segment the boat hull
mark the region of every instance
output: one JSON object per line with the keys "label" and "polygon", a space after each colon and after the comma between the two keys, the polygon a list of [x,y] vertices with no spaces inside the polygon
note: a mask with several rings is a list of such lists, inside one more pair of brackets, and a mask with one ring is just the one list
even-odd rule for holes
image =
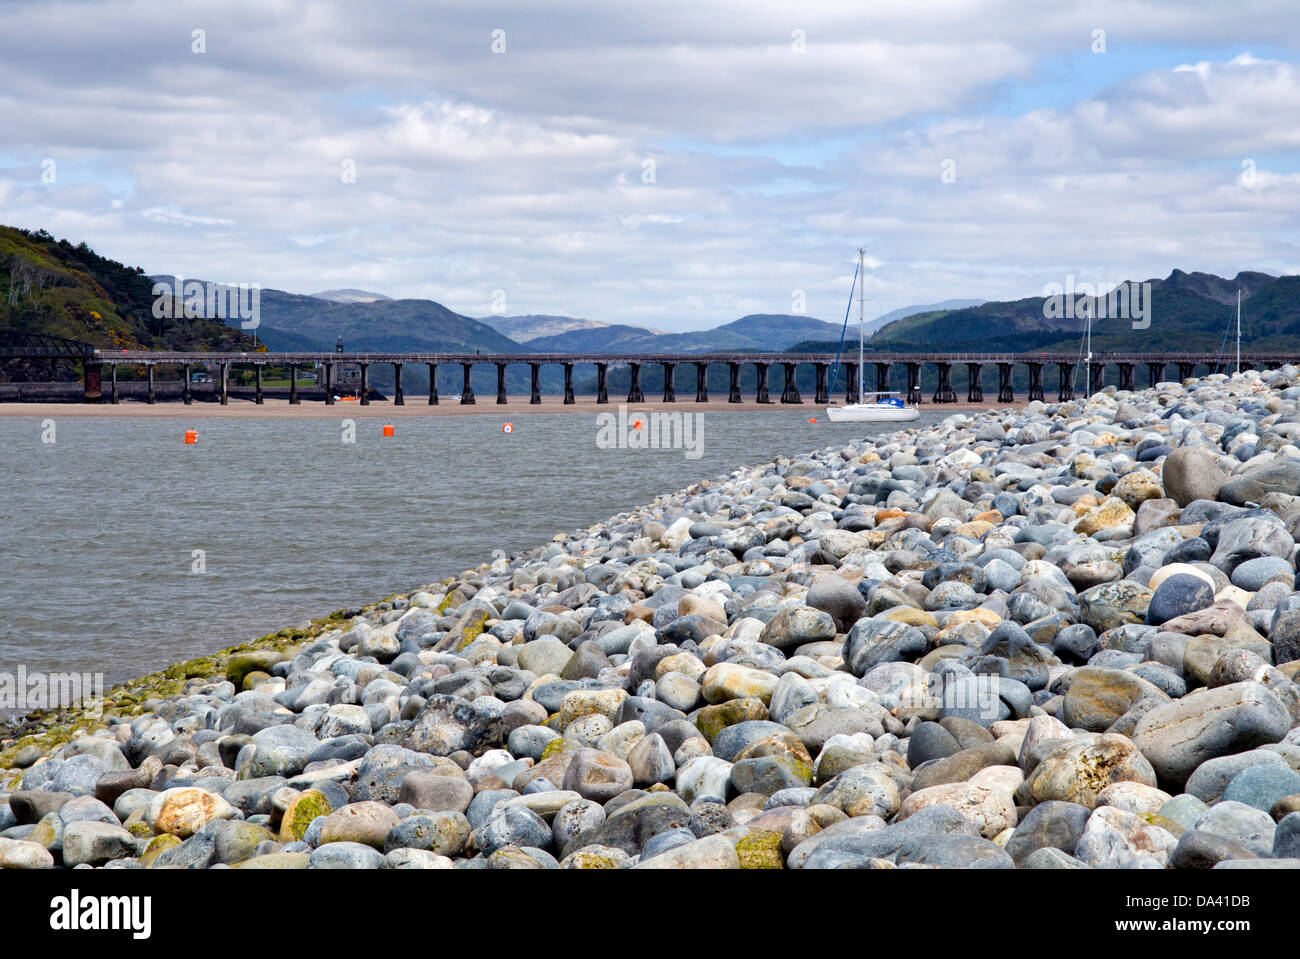
{"label": "boat hull", "polygon": [[889,423],[914,421],[920,416],[917,409],[883,404],[855,404],[853,405],[826,408],[828,418],[834,422],[885,422]]}

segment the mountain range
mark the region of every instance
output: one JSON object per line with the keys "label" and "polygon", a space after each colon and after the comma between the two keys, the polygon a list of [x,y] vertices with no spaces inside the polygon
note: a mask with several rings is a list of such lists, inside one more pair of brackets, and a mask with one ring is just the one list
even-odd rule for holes
{"label": "mountain range", "polygon": [[[348,352],[464,352],[505,353],[520,352],[520,344],[491,327],[430,300],[389,298],[334,300],[264,288],[260,290],[260,324],[254,334],[271,351],[310,351],[331,350],[341,339]],[[173,276],[155,275],[152,280],[173,283]],[[237,327],[238,317],[226,321]],[[353,295],[362,291],[345,291]]]}
{"label": "mountain range", "polygon": [[384,294],[349,288],[343,289],[328,290],[309,295],[315,298],[338,303],[354,303],[384,301],[392,299]]}
{"label": "mountain range", "polygon": [[[932,304],[908,306],[894,310],[867,321],[863,325],[863,332],[868,337],[894,321],[918,314],[961,309],[981,305],[986,301],[978,299],[951,299]],[[856,336],[856,324],[850,323],[849,330]]]}
{"label": "mountain range", "polygon": [[608,328],[610,324],[594,320],[564,316],[535,314],[518,316],[491,316],[478,318],[481,323],[489,326],[519,343],[528,343],[539,338],[553,336],[575,331]]}
{"label": "mountain range", "polygon": [[[1149,278],[1150,302],[1141,297],[1147,312],[1143,318],[1108,316],[1092,320],[1092,349],[1096,352],[1117,351],[1214,353],[1222,347],[1229,326],[1235,326],[1237,290],[1242,293],[1242,346],[1263,350],[1293,349],[1300,330],[1300,277],[1244,271],[1230,279],[1203,273],[1174,270],[1165,279]],[[1058,309],[1043,296],[983,304],[959,309],[922,312],[894,321],[876,333],[871,340],[873,350],[895,352],[944,350],[958,352],[975,349],[998,352],[1076,352],[1087,323],[1085,312],[1100,316],[1099,298],[1065,293]]]}
{"label": "mountain range", "polygon": [[[154,316],[154,282],[175,280],[166,274],[152,276],[45,233],[0,226],[0,329],[30,330],[87,341],[99,347],[148,349],[314,351],[331,350],[340,339],[349,352],[615,353],[796,352],[835,351],[843,335],[847,350],[857,330],[804,315],[752,314],[710,329],[675,333],[569,316],[537,314],[473,318],[428,299],[397,299],[363,289],[330,289],[311,295],[260,289],[260,326],[249,335],[238,329],[240,319],[194,316],[160,320]],[[1184,352],[1212,353],[1222,346],[1241,291],[1244,347],[1288,350],[1300,335],[1300,278],[1245,270],[1230,278],[1175,269],[1166,277],[1149,279],[1149,325],[1144,328],[1122,317],[1098,318],[1092,324],[1093,351]],[[1085,323],[1085,295],[1065,294],[1066,309],[1052,310],[1043,295],[995,302],[959,299],[902,308],[872,319],[864,326],[873,352],[986,350],[1004,352],[1077,351]],[[495,372],[475,369],[475,390],[495,390]],[[526,389],[527,369],[508,369],[510,389]],[[543,367],[543,389],[558,390],[560,370]],[[382,365],[371,372],[381,388],[391,374]],[[422,388],[420,371],[411,370],[411,389]]]}

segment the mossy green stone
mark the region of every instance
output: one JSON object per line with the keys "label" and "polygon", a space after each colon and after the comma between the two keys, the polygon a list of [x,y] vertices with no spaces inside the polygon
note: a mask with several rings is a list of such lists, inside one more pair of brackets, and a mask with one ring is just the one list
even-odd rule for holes
{"label": "mossy green stone", "polygon": [[320,790],[308,789],[297,796],[286,810],[281,823],[279,837],[281,841],[285,842],[302,840],[310,823],[317,817],[327,815],[334,811],[328,798]]}
{"label": "mossy green stone", "polygon": [[259,824],[239,821],[231,821],[222,825],[216,835],[216,861],[227,864],[233,864],[244,861],[254,856],[258,847],[262,842],[275,839],[275,835],[266,827]]}
{"label": "mossy green stone", "polygon": [[282,654],[272,650],[252,650],[233,654],[226,661],[226,678],[235,685],[238,690],[244,688],[244,680],[247,675],[255,671],[265,672],[282,659]]}
{"label": "mossy green stone", "polygon": [[489,617],[485,610],[472,610],[464,616],[453,630],[459,629],[462,638],[457,647],[458,652],[463,650],[475,641],[484,631],[484,625]]}
{"label": "mossy green stone", "polygon": [[182,840],[177,836],[169,834],[163,834],[156,837],[149,842],[140,858],[140,864],[146,868],[151,868],[158,857],[170,849],[181,844]]}
{"label": "mossy green stone", "polygon": [[735,845],[741,869],[784,869],[785,865],[782,850],[782,834],[774,831],[761,830],[743,838]]}
{"label": "mossy green stone", "polygon": [[719,704],[705,707],[699,711],[696,720],[696,726],[708,742],[712,743],[720,732],[729,726],[752,720],[767,720],[769,716],[767,708],[760,698],[752,698],[735,699]]}
{"label": "mossy green stone", "polygon": [[575,751],[583,747],[581,745],[562,738],[550,741],[544,749],[541,759],[543,761],[561,753]]}
{"label": "mossy green stone", "polygon": [[1148,823],[1161,828],[1168,832],[1174,836],[1180,838],[1187,831],[1186,827],[1172,819],[1157,813],[1144,814],[1141,818]]}
{"label": "mossy green stone", "polygon": [[588,869],[615,869],[622,868],[621,864],[609,855],[586,850],[578,850],[567,859],[565,864],[566,868],[590,870]]}

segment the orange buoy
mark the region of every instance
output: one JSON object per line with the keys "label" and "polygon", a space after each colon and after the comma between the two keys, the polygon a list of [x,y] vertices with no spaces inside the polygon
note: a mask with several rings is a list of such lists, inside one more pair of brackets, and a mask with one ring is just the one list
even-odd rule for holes
{"label": "orange buoy", "polygon": [[512,423],[506,421],[502,428],[504,433],[512,433],[514,428]]}
{"label": "orange buoy", "polygon": [[395,427],[391,424],[385,424],[382,429],[382,435],[385,437],[391,437],[395,436]]}
{"label": "orange buoy", "polygon": [[639,430],[643,428],[642,420],[638,419],[634,421],[633,426],[634,429]]}
{"label": "orange buoy", "polygon": [[191,429],[186,431],[185,436],[185,444],[197,444],[198,438],[197,430]]}
{"label": "orange buoy", "polygon": [[815,425],[818,421],[816,417],[814,417],[809,419],[809,422]]}

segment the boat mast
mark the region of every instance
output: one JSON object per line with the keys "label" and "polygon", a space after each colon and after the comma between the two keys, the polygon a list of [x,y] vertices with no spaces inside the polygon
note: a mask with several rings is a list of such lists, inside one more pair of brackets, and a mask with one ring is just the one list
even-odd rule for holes
{"label": "boat mast", "polygon": [[864,248],[859,248],[859,275],[862,280],[860,285],[859,350],[858,378],[859,394],[859,402],[865,402],[863,369],[864,365],[864,354],[863,339],[865,299]]}
{"label": "boat mast", "polygon": [[1086,334],[1085,383],[1085,396],[1090,399],[1091,393],[1091,358],[1092,360],[1091,339],[1092,311],[1090,310],[1086,319]]}
{"label": "boat mast", "polygon": [[1240,375],[1241,369],[1241,292],[1239,287],[1237,299],[1237,317],[1236,340],[1236,372]]}

